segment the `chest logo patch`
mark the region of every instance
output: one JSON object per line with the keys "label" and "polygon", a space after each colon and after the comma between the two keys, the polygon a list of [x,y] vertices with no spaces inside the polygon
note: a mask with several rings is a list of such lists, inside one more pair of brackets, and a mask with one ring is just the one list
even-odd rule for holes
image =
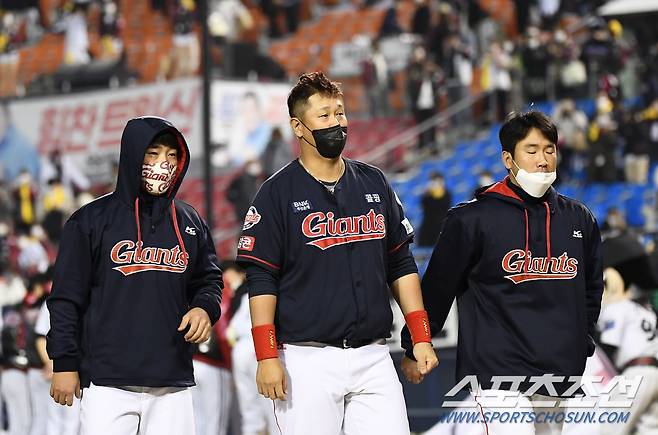
{"label": "chest logo patch", "polygon": [[384,215],[375,213],[372,208],[367,214],[356,216],[336,218],[333,212],[316,212],[308,214],[302,222],[302,233],[306,238],[311,239],[306,244],[324,250],[340,245],[356,242],[371,240],[381,239],[386,236],[386,227]]}
{"label": "chest logo patch", "polygon": [[558,257],[546,258],[548,257],[532,257],[531,251],[527,253],[521,249],[516,249],[508,252],[502,259],[502,269],[510,275],[503,276],[516,284],[518,284],[529,281],[546,280],[566,280],[573,279],[578,274],[578,260],[569,256],[566,251]]}
{"label": "chest logo patch", "polygon": [[131,240],[121,240],[115,244],[110,253],[110,257],[112,262],[117,265],[114,269],[126,276],[145,271],[158,271],[178,273],[184,273],[187,267],[189,255],[181,250],[178,245],[170,249],[152,247],[142,248],[142,242],[136,243]]}

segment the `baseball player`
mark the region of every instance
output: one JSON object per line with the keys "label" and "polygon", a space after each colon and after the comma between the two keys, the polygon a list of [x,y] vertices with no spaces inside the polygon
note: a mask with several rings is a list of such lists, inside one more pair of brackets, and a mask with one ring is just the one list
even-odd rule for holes
{"label": "baseball player", "polygon": [[[80,424],[80,399],[74,398],[72,406],[61,406],[54,402],[49,400],[45,409],[47,414],[46,421],[46,435],[78,435]],[[46,350],[46,336],[50,328],[50,317],[47,305],[43,303],[40,310],[35,324],[36,344],[36,348],[44,365],[44,375],[49,381],[52,380],[52,361],[49,357]],[[42,394],[47,398],[47,394]]]}
{"label": "baseball player", "polygon": [[257,370],[257,361],[253,343],[251,337],[251,324],[249,310],[249,298],[244,269],[234,262],[226,262],[222,264],[222,269],[225,285],[234,289],[233,299],[231,305],[231,319],[226,334],[233,343],[232,355],[233,377],[235,382],[236,392],[241,418],[241,435],[261,435],[265,433],[275,435],[279,433],[276,423],[271,401],[258,394],[257,387],[254,376]]}
{"label": "baseball player", "polygon": [[25,315],[25,305],[24,300],[13,304],[9,304],[2,307],[2,332],[1,336],[2,348],[2,376],[1,391],[6,407],[8,422],[8,435],[29,435],[32,422],[32,409],[30,397],[30,390],[28,376],[28,369],[34,362],[27,358],[26,346],[29,333]]}
{"label": "baseball player", "polygon": [[[423,296],[434,331],[440,331],[453,301],[457,297],[459,320],[457,380],[469,375],[477,376],[480,388],[472,393],[482,413],[489,411],[491,402],[500,403],[500,398],[515,392],[519,407],[531,408],[539,400],[562,395],[571,386],[568,377],[582,375],[587,357],[594,352],[593,337],[600,308],[603,283],[599,229],[594,217],[583,204],[558,194],[551,186],[556,177],[557,151],[557,129],[548,117],[538,111],[510,113],[498,134],[502,145],[502,160],[510,175],[503,180],[479,190],[474,200],[458,205],[449,211],[422,282]],[[512,423],[490,422],[485,429],[490,435],[507,434],[561,433],[561,422]],[[538,389],[529,377],[545,375],[567,376],[567,381]],[[413,380],[423,379],[413,363],[406,357],[403,361],[403,372]],[[519,386],[509,382],[496,385],[492,383],[492,376],[525,376]],[[411,342],[403,330],[403,345],[411,358]],[[547,412],[564,410],[557,408],[542,408]]]}
{"label": "baseball player", "polygon": [[[231,352],[230,345],[226,337],[226,331],[230,318],[230,309],[232,297],[232,289],[224,285],[220,307],[223,314],[217,323],[213,326],[209,340],[196,346],[196,350],[193,359],[196,386],[192,390],[192,396],[195,413],[196,435],[226,435],[229,428],[233,398],[233,381],[231,373]],[[223,280],[226,285],[225,269],[224,264],[220,264]]]}
{"label": "baseball player", "polygon": [[181,133],[167,120],[154,117],[141,117],[129,120],[123,132],[117,187],[115,191],[98,199],[76,211],[66,223],[56,263],[52,294],[47,302],[51,317],[51,328],[47,336],[47,352],[53,360],[53,375],[51,395],[58,404],[71,406],[74,395],[80,398],[80,387],[84,387],[84,397],[81,402],[81,431],[83,435],[161,434],[165,433],[194,434],[193,404],[189,387],[194,385],[191,343],[201,343],[207,340],[212,326],[219,318],[222,281],[210,232],[204,221],[190,205],[174,199],[189,165],[189,149]]}
{"label": "baseball player", "polygon": [[[598,325],[601,332],[600,339],[601,345],[612,358],[615,365],[623,376],[628,378],[643,377],[630,409],[619,409],[630,412],[629,418],[623,423],[609,424],[602,427],[602,433],[606,435],[625,435],[633,433],[640,435],[658,432],[658,363],[657,316],[649,301],[632,300],[626,291],[619,300],[603,305]],[[623,279],[615,269],[605,269],[606,291],[611,281],[624,290]],[[611,400],[624,400],[628,397],[615,388]]]}
{"label": "baseball player", "polygon": [[390,335],[392,313],[389,302],[389,287],[400,305],[413,332],[413,351],[421,371],[426,374],[437,365],[421,296],[416,266],[409,249],[414,232],[381,170],[341,156],[347,137],[347,122],[341,89],[321,73],[303,74],[288,96],[289,123],[300,144],[301,156],[264,182],[246,216],[238,248],[238,260],[247,270],[253,338],[258,364],[256,380],[259,392],[268,398],[275,399],[276,416],[284,434],[318,434],[382,434],[409,434],[404,397],[385,340]]}

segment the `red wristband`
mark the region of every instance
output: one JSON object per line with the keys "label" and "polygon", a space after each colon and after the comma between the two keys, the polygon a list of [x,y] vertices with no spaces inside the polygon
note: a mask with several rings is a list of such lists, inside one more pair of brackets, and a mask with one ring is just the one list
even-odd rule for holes
{"label": "red wristband", "polygon": [[411,335],[413,345],[423,342],[431,343],[431,336],[428,315],[425,310],[419,310],[417,311],[411,312],[405,315],[405,320]]}
{"label": "red wristband", "polygon": [[273,324],[267,324],[261,325],[252,328],[252,334],[257,361],[278,357],[277,344],[275,332],[275,328]]}

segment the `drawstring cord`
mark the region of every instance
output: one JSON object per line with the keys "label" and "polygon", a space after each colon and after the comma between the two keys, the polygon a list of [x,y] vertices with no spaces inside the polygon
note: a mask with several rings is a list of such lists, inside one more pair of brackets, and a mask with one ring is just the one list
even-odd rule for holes
{"label": "drawstring cord", "polygon": [[[187,254],[185,246],[178,225],[176,208],[173,199],[171,205],[172,217],[172,221],[177,238],[183,254],[186,256]],[[142,247],[141,228],[139,214],[139,199],[138,196],[135,200],[135,215],[137,230],[137,244],[138,256],[141,251]]]}

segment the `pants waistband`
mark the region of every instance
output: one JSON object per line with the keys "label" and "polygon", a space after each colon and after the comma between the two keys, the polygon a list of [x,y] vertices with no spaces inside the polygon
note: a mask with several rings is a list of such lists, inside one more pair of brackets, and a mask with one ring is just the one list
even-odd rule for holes
{"label": "pants waistband", "polygon": [[387,340],[383,338],[377,339],[373,339],[353,340],[345,338],[337,340],[324,342],[315,341],[295,342],[286,343],[288,344],[300,346],[321,347],[334,347],[346,349],[349,348],[359,348],[371,344],[385,344]]}

